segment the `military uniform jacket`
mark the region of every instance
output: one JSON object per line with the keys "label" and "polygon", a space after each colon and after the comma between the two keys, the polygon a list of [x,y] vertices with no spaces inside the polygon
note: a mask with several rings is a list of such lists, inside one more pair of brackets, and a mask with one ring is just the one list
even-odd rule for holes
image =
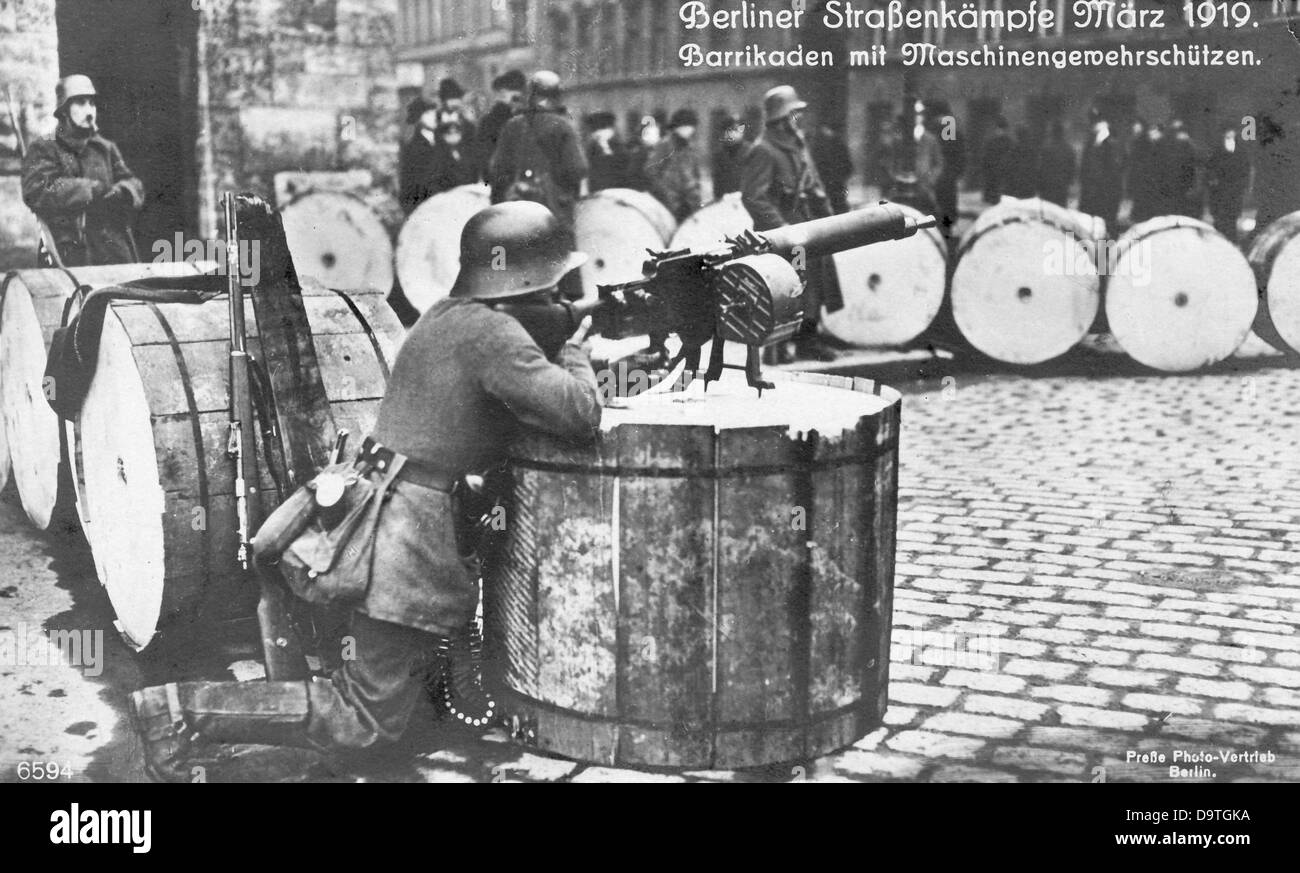
{"label": "military uniform jacket", "polygon": [[742,201],[754,222],[756,232],[831,215],[824,187],[802,139],[779,127],[770,126],[748,151],[742,168],[741,181]]}
{"label": "military uniform jacket", "polygon": [[[553,364],[514,318],[474,301],[448,298],[431,307],[413,327],[397,357],[373,435],[382,444],[408,456],[414,462],[456,476],[489,469],[504,463],[507,445],[530,428],[582,443],[595,439],[602,413],[595,377],[586,353],[576,346],[566,346]],[[370,588],[361,611],[373,618],[441,634],[450,634],[473,615],[477,598],[477,577],[457,548],[454,509],[449,495],[399,479],[380,518]]]}
{"label": "military uniform jacket", "polygon": [[668,208],[680,223],[700,208],[702,204],[702,181],[703,169],[700,155],[689,142],[684,142],[675,135],[670,135],[655,146],[650,152],[646,166],[646,173],[651,185],[651,193]]}
{"label": "military uniform jacket", "polygon": [[506,123],[491,162],[490,179],[495,201],[504,194],[522,171],[529,170],[548,175],[553,186],[553,203],[546,203],[563,225],[571,229],[574,222],[574,207],[580,195],[581,183],[588,175],[588,164],[576,130],[566,114],[559,110],[551,111],[534,109],[513,117]]}
{"label": "military uniform jacket", "polygon": [[[144,203],[144,187],[126,164],[114,143],[98,135],[82,140],[71,137],[62,122],[54,137],[33,142],[23,163],[22,188],[24,201],[48,226],[63,260],[69,266],[127,263],[137,260],[128,231],[135,212]],[[105,202],[102,197],[120,182],[129,198]]]}

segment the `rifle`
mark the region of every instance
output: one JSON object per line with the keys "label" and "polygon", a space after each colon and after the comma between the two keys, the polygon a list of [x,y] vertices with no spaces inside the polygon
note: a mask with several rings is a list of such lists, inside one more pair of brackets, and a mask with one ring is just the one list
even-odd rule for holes
{"label": "rifle", "polygon": [[[747,345],[746,379],[760,393],[775,386],[761,379],[760,347],[791,338],[803,319],[801,270],[808,268],[808,260],[887,240],[903,239],[937,223],[933,215],[914,220],[886,202],[876,206],[757,233],[750,230],[711,249],[651,252],[640,280],[598,288],[598,299],[571,304],[560,301],[504,302],[490,305],[517,318],[548,356],[553,356],[586,315],[593,315],[593,331],[611,339],[649,334],[652,344],[647,360],[658,360],[669,372],[684,359],[688,370],[698,371],[702,345],[713,341],[705,383],[719,379],[724,368],[723,345],[728,340]],[[671,332],[681,337],[681,350],[670,360],[662,341]]]}
{"label": "rifle", "polygon": [[309,671],[302,647],[290,616],[287,590],[271,568],[253,567],[252,534],[260,520],[259,478],[254,431],[254,405],[251,387],[252,362],[247,350],[243,287],[241,281],[238,250],[239,236],[234,194],[228,193],[222,197],[226,227],[226,267],[229,304],[230,341],[229,348],[230,418],[227,454],[233,461],[235,481],[235,498],[238,532],[238,560],[245,573],[255,572],[261,585],[257,613],[268,681],[302,680],[308,677]]}

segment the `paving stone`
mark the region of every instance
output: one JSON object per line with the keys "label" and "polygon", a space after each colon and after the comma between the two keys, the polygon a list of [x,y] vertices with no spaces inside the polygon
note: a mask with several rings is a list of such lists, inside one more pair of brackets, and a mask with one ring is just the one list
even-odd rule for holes
{"label": "paving stone", "polygon": [[1024,727],[1023,723],[1015,720],[990,716],[951,712],[947,712],[933,716],[920,724],[920,729],[946,733],[966,734],[983,737],[1004,739],[1012,737]]}
{"label": "paving stone", "polygon": [[1148,716],[1135,713],[1067,704],[1059,707],[1058,711],[1064,724],[1119,730],[1140,730],[1151,721]]}
{"label": "paving stone", "polygon": [[1099,666],[1088,670],[1087,679],[1099,685],[1114,686],[1125,688],[1131,688],[1156,689],[1165,679],[1167,674],[1138,670]]}
{"label": "paving stone", "polygon": [[1031,771],[1045,771],[1070,776],[1083,776],[1087,767],[1087,759],[1083,754],[1026,746],[1005,746],[994,750],[990,763],[999,766]]}
{"label": "paving stone", "polygon": [[1104,706],[1113,699],[1114,693],[1106,689],[1087,686],[1057,684],[1046,686],[1029,688],[1029,692],[1032,697],[1064,701],[1070,703],[1089,704],[1097,706]]}
{"label": "paving stone", "polygon": [[1155,670],[1209,677],[1218,676],[1222,668],[1218,662],[1201,658],[1178,657],[1162,654],[1140,654],[1136,660],[1134,665],[1141,669]]}
{"label": "paving stone", "polygon": [[987,745],[986,740],[934,732],[922,729],[906,731],[889,739],[886,744],[893,751],[922,755],[931,758],[971,759]]}

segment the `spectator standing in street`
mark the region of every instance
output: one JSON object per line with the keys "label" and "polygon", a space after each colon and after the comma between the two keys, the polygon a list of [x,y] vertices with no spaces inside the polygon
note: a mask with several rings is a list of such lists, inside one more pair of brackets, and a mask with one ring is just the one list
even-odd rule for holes
{"label": "spectator standing in street", "polygon": [[652,151],[662,139],[661,129],[657,120],[653,115],[642,116],[638,129],[636,138],[629,148],[628,155],[627,187],[642,191],[650,191],[651,184],[647,169]]}
{"label": "spectator standing in street", "polygon": [[1003,194],[1009,194],[1013,184],[1012,179],[1017,172],[1023,172],[1023,168],[1014,167],[1016,144],[1010,132],[1008,120],[1000,114],[993,120],[993,131],[984,143],[981,159],[981,173],[983,181],[982,199],[988,204],[997,204]]}
{"label": "spectator standing in street", "polygon": [[495,78],[491,85],[493,93],[493,105],[490,111],[483,117],[479,126],[476,149],[481,165],[483,178],[490,178],[490,161],[495,152],[502,131],[509,120],[522,109],[526,87],[526,78],[520,70],[510,70]]}
{"label": "spectator standing in street", "polygon": [[1131,147],[1127,164],[1127,192],[1131,200],[1130,219],[1134,225],[1166,213],[1163,188],[1162,169],[1159,162],[1164,134],[1161,126],[1157,123],[1143,124],[1139,122],[1137,135]]}
{"label": "spectator standing in street", "polygon": [[463,185],[472,184],[480,180],[479,164],[475,156],[471,154],[466,145],[466,138],[460,121],[454,117],[444,119],[437,127],[429,183],[429,196]]}
{"label": "spectator standing in street", "polygon": [[406,214],[411,214],[418,206],[435,193],[433,189],[433,181],[437,159],[436,136],[438,125],[438,107],[420,95],[408,105],[407,122],[416,126],[410,140],[403,145],[399,158],[399,202]]}
{"label": "spectator standing in street", "polygon": [[1170,123],[1170,132],[1159,155],[1160,164],[1165,172],[1165,195],[1168,199],[1170,213],[1200,219],[1204,212],[1204,199],[1201,184],[1201,153],[1199,148],[1192,140],[1181,118],[1174,118]]}
{"label": "spectator standing in street", "polygon": [[1011,151],[1010,166],[1015,171],[1009,173],[1004,182],[1005,186],[1004,191],[1007,195],[1018,198],[1028,198],[1036,196],[1036,176],[1035,171],[1038,154],[1038,146],[1028,126],[1021,124],[1016,127]]}
{"label": "spectator standing in street", "polygon": [[628,165],[629,156],[623,143],[617,136],[615,126],[616,122],[613,113],[602,111],[593,113],[586,119],[590,132],[587,137],[586,154],[589,167],[588,190],[592,193],[609,188],[627,187]]}
{"label": "spectator standing in street", "polygon": [[1120,146],[1112,135],[1108,121],[1095,107],[1090,113],[1091,128],[1089,138],[1085,144],[1080,167],[1080,197],[1079,208],[1082,212],[1102,218],[1109,232],[1115,228],[1123,190],[1123,176],[1124,160]]}
{"label": "spectator standing in street", "polygon": [[958,194],[959,179],[964,173],[966,160],[965,147],[958,134],[956,127],[956,118],[952,115],[949,103],[945,100],[935,100],[927,104],[927,128],[939,143],[944,168],[937,178],[934,186],[935,212],[941,232],[947,237],[953,235],[953,229],[959,219]]}
{"label": "spectator standing in street", "polygon": [[694,138],[698,128],[698,116],[694,110],[684,107],[674,113],[669,124],[669,136],[663,139],[651,150],[646,167],[651,193],[664,204],[680,223],[702,206],[702,160],[694,145]]}
{"label": "spectator standing in street", "polygon": [[849,211],[848,196],[848,183],[854,171],[850,153],[839,126],[826,120],[819,125],[811,147],[813,161],[826,187],[826,192],[833,212],[837,214]]}
{"label": "spectator standing in street", "polygon": [[745,156],[750,146],[745,137],[746,126],[742,120],[735,116],[728,115],[719,120],[721,132],[712,157],[713,191],[715,198],[720,198],[726,194],[739,191],[741,182],[741,171]]}
{"label": "spectator standing in street", "polygon": [[1058,119],[1052,123],[1048,136],[1040,149],[1036,163],[1037,171],[1037,193],[1041,198],[1061,206],[1068,206],[1071,185],[1074,181],[1077,165],[1077,158],[1073,147],[1066,138],[1063,122]]}
{"label": "spectator standing in street", "polygon": [[1250,162],[1237,140],[1237,129],[1232,123],[1222,128],[1222,138],[1207,162],[1206,180],[1209,206],[1215,228],[1231,240],[1236,241],[1244,197],[1249,185],[1251,171]]}

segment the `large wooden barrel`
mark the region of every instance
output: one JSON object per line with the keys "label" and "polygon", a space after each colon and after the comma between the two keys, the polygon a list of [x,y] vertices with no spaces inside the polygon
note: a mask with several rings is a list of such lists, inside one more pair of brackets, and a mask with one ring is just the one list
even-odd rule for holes
{"label": "large wooden barrel", "polygon": [[595,297],[597,286],[634,281],[641,278],[643,265],[649,256],[648,250],[663,250],[672,238],[678,224],[667,208],[650,194],[629,189],[613,188],[597,192],[579,201],[575,210],[575,228],[577,248],[590,257],[581,270],[585,295]]}
{"label": "large wooden barrel", "polygon": [[1281,218],[1269,225],[1256,239],[1250,249],[1248,259],[1255,273],[1260,304],[1254,328],[1258,335],[1278,350],[1300,353],[1300,210]]}
{"label": "large wooden barrel", "polygon": [[484,184],[471,184],[454,188],[431,197],[423,203],[408,217],[399,234],[396,252],[396,271],[403,293],[414,308],[421,312],[447,296],[459,273],[460,261],[460,242],[463,229],[473,215],[490,205],[490,189]]}
{"label": "large wooden barrel", "polygon": [[[947,281],[947,244],[938,228],[929,227],[903,240],[893,240],[849,250],[832,256],[845,306],[841,310],[824,313],[821,323],[830,334],[852,345],[870,347],[902,345],[914,339],[930,327],[942,307]],[[894,204],[907,216],[921,220],[923,214],[909,206]]]}
{"label": "large wooden barrel", "polygon": [[957,264],[951,282],[950,300],[953,320],[964,339],[982,354],[1006,363],[1032,365],[1058,357],[1073,348],[1093,326],[1100,304],[1100,279],[1095,260],[1096,242],[1088,225],[1077,214],[1049,202],[1036,198],[1023,200],[1009,199],[984,211],[963,236],[957,252]]}
{"label": "large wooden barrel", "polygon": [[46,399],[45,392],[58,387],[43,384],[48,347],[55,330],[61,325],[70,300],[80,285],[92,289],[147,277],[192,275],[216,265],[210,263],[160,262],[77,268],[69,271],[57,269],[34,269],[9,273],[0,287],[0,414],[10,447],[15,482],[24,510],[33,524],[44,531],[49,525],[56,504],[60,455],[59,421]]}
{"label": "large wooden barrel", "polygon": [[753,220],[744,206],[739,193],[731,193],[716,201],[701,208],[682,222],[672,237],[670,244],[672,250],[688,249],[697,250],[706,249],[753,228]]}
{"label": "large wooden barrel", "polygon": [[1118,240],[1116,265],[1107,283],[1106,312],[1110,330],[1123,350],[1140,363],[1159,370],[1181,372],[1208,366],[1227,358],[1243,343],[1255,319],[1258,303],[1254,274],[1247,259],[1235,245],[1203,221],[1180,216],[1162,216],[1134,226]]}
{"label": "large wooden barrel", "polygon": [[[162,623],[176,617],[218,618],[243,611],[255,595],[242,580],[236,560],[237,535],[232,462],[227,453],[229,413],[228,303],[224,296],[200,305],[115,302],[107,316],[95,376],[75,427],[75,478],[81,498],[79,508],[99,578],[112,602],[123,638],[136,649],[147,646]],[[355,447],[372,429],[389,370],[404,332],[380,293],[344,293],[306,285],[304,299],[335,428],[349,429]],[[246,312],[251,354],[260,361],[261,349],[251,303]],[[266,512],[274,507],[277,494],[263,464],[261,486]]]}
{"label": "large wooden barrel", "polygon": [[768,372],[777,387],[758,398],[739,376],[729,375],[704,392],[701,380],[679,390],[637,395],[622,408],[607,407],[598,443],[584,448],[533,435],[512,449],[513,494],[503,551],[485,573],[485,616],[504,706],[520,737],[556,754],[605,764],[691,768],[738,768],[805,758],[849,745],[879,724],[886,706],[895,539],[899,394],[864,379]]}
{"label": "large wooden barrel", "polygon": [[303,195],[284,207],[282,214],[285,233],[298,276],[312,279],[327,287],[344,290],[389,293],[393,284],[393,248],[387,230],[373,210],[357,197],[340,192],[320,190]]}

